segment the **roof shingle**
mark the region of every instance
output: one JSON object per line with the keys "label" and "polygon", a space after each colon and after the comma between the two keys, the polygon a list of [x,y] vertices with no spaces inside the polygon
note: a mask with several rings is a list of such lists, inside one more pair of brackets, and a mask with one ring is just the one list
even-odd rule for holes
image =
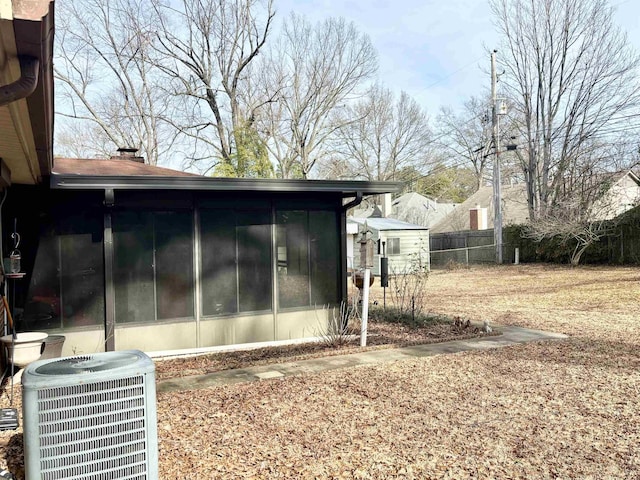
{"label": "roof shingle", "polygon": [[155,176],[178,177],[200,177],[201,175],[160,167],[149,165],[124,158],[110,159],[89,159],[67,158],[54,158],[53,174],[70,175],[117,176]]}

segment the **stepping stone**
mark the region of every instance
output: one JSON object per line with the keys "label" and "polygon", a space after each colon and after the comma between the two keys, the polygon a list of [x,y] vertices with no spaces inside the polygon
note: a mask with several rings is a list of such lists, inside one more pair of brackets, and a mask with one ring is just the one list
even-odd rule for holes
{"label": "stepping stone", "polygon": [[261,380],[264,380],[278,378],[284,377],[284,374],[278,371],[265,371],[267,372],[257,373],[253,374]]}

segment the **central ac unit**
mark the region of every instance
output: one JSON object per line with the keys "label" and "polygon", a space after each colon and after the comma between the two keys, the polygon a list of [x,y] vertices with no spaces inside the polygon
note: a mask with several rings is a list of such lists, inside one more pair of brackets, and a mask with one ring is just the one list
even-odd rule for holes
{"label": "central ac unit", "polygon": [[117,479],[158,480],[158,454],[156,412],[155,366],[150,357],[138,350],[127,350],[36,361],[26,367],[22,377],[25,472],[27,479],[66,480],[113,480]]}

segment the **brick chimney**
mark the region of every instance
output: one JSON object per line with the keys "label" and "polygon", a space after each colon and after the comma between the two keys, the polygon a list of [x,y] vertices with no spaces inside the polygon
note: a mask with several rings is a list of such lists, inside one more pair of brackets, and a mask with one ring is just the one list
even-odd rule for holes
{"label": "brick chimney", "polygon": [[118,155],[112,155],[109,159],[116,160],[123,160],[132,161],[144,164],[145,162],[144,157],[136,156],[138,149],[136,148],[125,147],[121,147],[117,149]]}
{"label": "brick chimney", "polygon": [[484,230],[488,228],[487,213],[487,208],[483,208],[477,203],[476,207],[469,210],[470,216],[470,230]]}
{"label": "brick chimney", "polygon": [[382,217],[387,218],[392,212],[392,197],[391,193],[386,193],[382,195],[381,202],[381,207]]}

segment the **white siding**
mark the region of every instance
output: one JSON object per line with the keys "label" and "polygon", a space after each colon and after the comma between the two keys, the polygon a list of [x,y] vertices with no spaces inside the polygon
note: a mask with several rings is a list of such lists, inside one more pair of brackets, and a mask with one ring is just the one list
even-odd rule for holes
{"label": "white siding", "polygon": [[640,186],[628,175],[626,175],[609,189],[609,190],[600,200],[596,201],[591,209],[591,217],[595,220],[612,219],[637,206],[640,201]]}
{"label": "white siding", "polygon": [[347,272],[352,271],[354,264],[354,247],[355,239],[356,235],[352,234],[347,234],[346,257],[347,255]]}
{"label": "white siding", "polygon": [[[414,263],[420,261],[425,263],[429,269],[429,234],[428,230],[399,230],[395,231],[384,231],[380,232],[380,240],[389,244],[389,238],[398,238],[400,245],[400,254],[386,254],[389,259],[389,274],[398,273],[396,274],[408,273]],[[379,275],[380,271],[380,259],[381,255],[376,255],[374,262],[374,274]]]}
{"label": "white siding", "polygon": [[[389,273],[400,273],[407,272],[411,267],[412,262],[417,261],[421,257],[422,261],[426,263],[429,269],[429,230],[404,230],[372,231],[372,239],[377,243],[378,239],[387,244],[387,256],[389,259]],[[389,254],[388,247],[391,238],[398,238],[400,245],[400,254]],[[359,245],[354,238],[352,241],[354,256],[354,264],[356,268],[360,268],[360,262]],[[380,259],[383,255],[378,255],[376,250],[374,257],[372,272],[375,275],[380,275]]]}

